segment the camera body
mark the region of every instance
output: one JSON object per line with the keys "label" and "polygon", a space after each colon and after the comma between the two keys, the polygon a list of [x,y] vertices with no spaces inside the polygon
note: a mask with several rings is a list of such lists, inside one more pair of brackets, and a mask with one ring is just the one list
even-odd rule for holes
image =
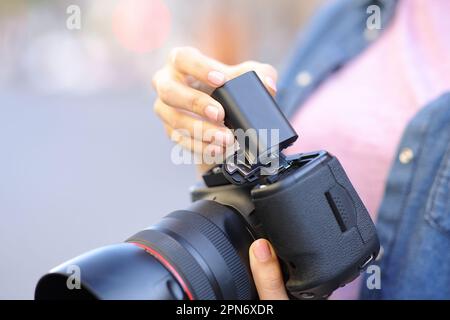
{"label": "camera body", "polygon": [[[264,130],[264,134],[252,135],[239,141],[241,148],[221,166],[221,170],[215,169],[205,175],[204,179],[209,188],[200,192],[194,192],[193,199],[202,199],[200,195],[215,194],[214,188],[227,183],[219,178],[222,173],[230,183],[237,185],[246,185],[249,202],[243,209],[237,204],[233,205],[247,220],[258,237],[266,237],[271,241],[283,265],[287,289],[292,297],[300,299],[325,298],[337,288],[355,279],[378,255],[379,243],[375,227],[366,209],[337,158],[325,151],[314,152],[286,157],[280,152],[289,146],[299,137],[282,113],[262,83],[254,72],[249,72],[230,81],[213,92],[212,96],[224,106],[226,115],[225,123],[229,128],[244,130]],[[254,205],[254,210],[250,211],[250,203]],[[277,135],[273,140],[273,129]],[[216,201],[222,197],[214,195]],[[239,151],[242,156],[239,161]]]}
{"label": "camera body", "polygon": [[[40,299],[258,299],[250,270],[248,253],[251,242],[263,236],[271,241],[279,258],[290,298],[299,299],[325,299],[336,289],[355,279],[378,255],[379,243],[375,227],[366,209],[338,160],[326,151],[322,151],[286,156],[281,152],[297,139],[297,135],[255,73],[249,72],[225,83],[211,94],[225,109],[225,124],[232,129],[265,131],[266,135],[249,135],[237,152],[203,175],[204,182],[193,187],[191,193],[193,202],[188,208],[170,213],[155,224],[137,233],[121,244],[110,245],[84,254],[58,266],[42,277],[36,287],[35,298]],[[80,290],[68,290],[67,283],[71,276],[70,267],[76,265],[82,274]]]}
{"label": "camera body", "polygon": [[[355,279],[377,256],[379,249],[379,243],[375,228],[367,211],[337,159],[325,151],[290,156],[291,168],[278,178],[276,182],[250,187],[238,186],[226,183],[194,188],[192,192],[192,200],[212,200],[233,208],[241,214],[251,228],[251,232],[256,238],[264,237],[270,240],[274,247],[282,265],[288,291],[292,298],[303,299],[315,299],[326,298],[336,289]],[[215,175],[212,171],[206,175]],[[209,176],[206,181],[212,180]]]}

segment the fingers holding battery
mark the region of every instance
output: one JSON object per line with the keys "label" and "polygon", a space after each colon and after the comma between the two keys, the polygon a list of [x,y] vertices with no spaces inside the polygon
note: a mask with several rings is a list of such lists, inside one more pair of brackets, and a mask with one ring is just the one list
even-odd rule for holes
{"label": "fingers holding battery", "polygon": [[205,93],[185,85],[178,78],[171,74],[171,72],[168,68],[164,68],[156,73],[153,79],[153,84],[157,92],[159,100],[168,106],[175,108],[182,109],[194,113],[211,121],[220,123],[223,122],[225,115],[223,107],[215,100]]}
{"label": "fingers holding battery", "polygon": [[192,139],[207,143],[211,143],[222,147],[231,146],[234,142],[234,137],[231,131],[225,126],[207,121],[205,121],[191,113],[186,112],[182,110],[170,107],[164,103],[159,99],[156,99],[154,106],[154,111],[164,123],[166,128],[170,129],[168,133],[172,140],[177,140],[172,137],[175,133]]}

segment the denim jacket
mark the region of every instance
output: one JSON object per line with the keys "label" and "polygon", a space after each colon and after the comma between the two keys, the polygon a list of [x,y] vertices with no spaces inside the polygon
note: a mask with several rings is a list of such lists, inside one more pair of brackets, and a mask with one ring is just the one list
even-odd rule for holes
{"label": "denim jacket", "polygon": [[[376,262],[381,273],[381,289],[368,289],[364,280],[361,292],[361,299],[450,299],[450,93],[446,93],[422,108],[407,125],[397,150],[398,155],[392,164],[385,188],[385,192],[378,215],[377,228],[382,248],[381,253]],[[378,5],[381,9],[381,32],[388,25],[395,13],[397,0],[336,0],[322,9],[299,39],[280,82],[277,99],[285,114],[292,116],[305,99],[330,75],[338,70],[377,39],[377,30],[371,31],[365,27],[368,16],[367,9],[370,5]]]}

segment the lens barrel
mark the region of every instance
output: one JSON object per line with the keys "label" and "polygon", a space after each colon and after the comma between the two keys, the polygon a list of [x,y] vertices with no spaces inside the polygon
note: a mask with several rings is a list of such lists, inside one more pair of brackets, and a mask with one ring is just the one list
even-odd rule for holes
{"label": "lens barrel", "polygon": [[[125,243],[108,246],[91,251],[62,264],[52,270],[39,280],[35,293],[36,299],[189,299],[257,299],[256,290],[253,283],[248,262],[248,248],[254,239],[253,232],[241,215],[231,208],[210,200],[201,200],[193,203],[185,210],[172,212],[156,224],[130,237]],[[75,287],[79,280],[79,290]]]}

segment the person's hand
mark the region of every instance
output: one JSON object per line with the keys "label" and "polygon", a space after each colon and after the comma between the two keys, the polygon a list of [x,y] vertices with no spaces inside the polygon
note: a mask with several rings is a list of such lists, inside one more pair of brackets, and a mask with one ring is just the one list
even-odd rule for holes
{"label": "person's hand", "polygon": [[233,66],[227,65],[204,55],[197,49],[190,47],[180,47],[172,50],[166,65],[153,76],[153,84],[158,95],[154,105],[154,110],[163,122],[166,132],[172,140],[191,151],[200,155],[204,155],[205,150],[217,154],[222,154],[225,146],[234,142],[234,138],[231,132],[222,124],[225,116],[224,110],[218,101],[209,96],[213,89],[222,85],[226,81],[252,70],[256,72],[271,94],[274,95],[276,91],[277,72],[272,66],[254,61],[249,61]]}
{"label": "person's hand", "polygon": [[254,280],[260,300],[285,300],[289,299],[286,291],[280,266],[274,250],[270,243],[264,239],[259,239],[254,241],[249,250],[250,264]]}

